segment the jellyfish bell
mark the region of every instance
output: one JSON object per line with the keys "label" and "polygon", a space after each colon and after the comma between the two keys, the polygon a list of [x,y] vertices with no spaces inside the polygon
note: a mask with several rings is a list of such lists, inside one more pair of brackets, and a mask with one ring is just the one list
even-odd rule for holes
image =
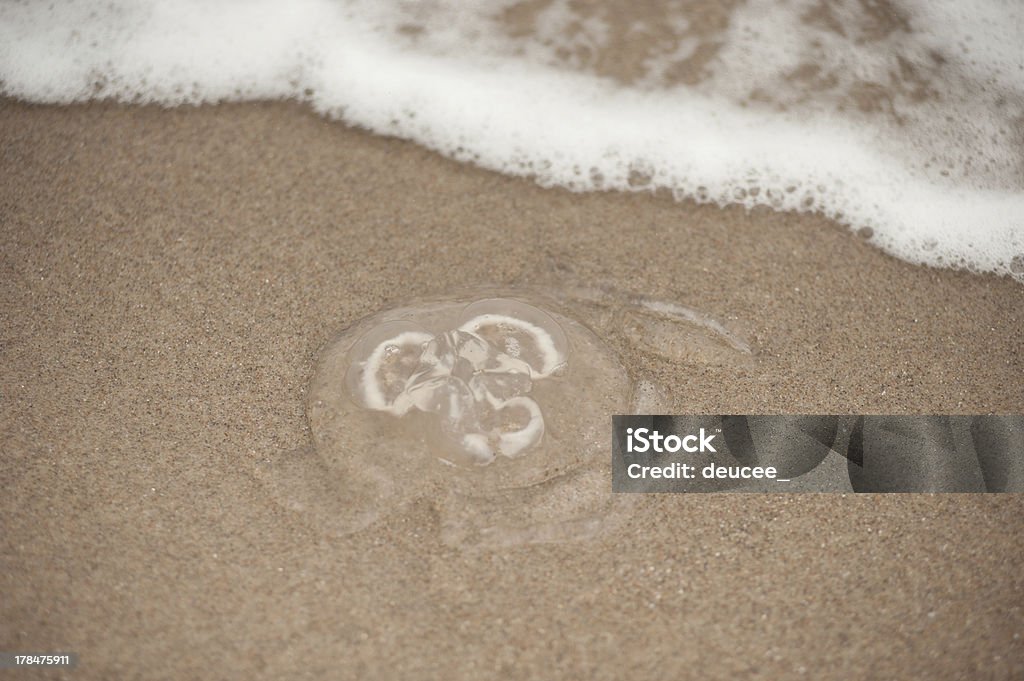
{"label": "jellyfish bell", "polygon": [[[567,475],[587,467],[602,469],[607,463],[608,415],[626,410],[631,391],[628,376],[618,359],[587,327],[558,312],[542,309],[551,302],[526,294],[499,298],[464,298],[455,296],[414,303],[371,316],[342,333],[323,350],[308,393],[308,418],[324,476],[333,480],[340,499],[381,504],[381,513],[400,506],[404,500],[425,496],[438,499],[447,527],[463,527],[477,511],[466,510],[466,503],[494,504],[501,510],[489,511],[488,518],[521,518],[525,511],[515,504],[535,504],[539,494],[608,495],[608,487],[569,490]],[[561,505],[551,518],[532,508],[529,523],[560,522],[569,511]],[[530,502],[521,498],[520,490],[532,489]],[[366,494],[366,484],[383,491],[381,494]]]}
{"label": "jellyfish bell", "polygon": [[[420,499],[432,503],[438,511],[440,540],[453,546],[491,546],[583,539],[612,528],[629,512],[630,499],[611,494],[610,415],[636,411],[634,385],[617,352],[649,352],[628,333],[633,327],[674,332],[690,346],[714,346],[717,354],[683,352],[657,345],[657,359],[675,364],[750,363],[751,351],[696,312],[659,302],[655,310],[649,300],[612,290],[555,289],[544,291],[502,291],[500,297],[455,295],[416,300],[367,317],[336,335],[321,351],[306,396],[312,447],[263,466],[258,475],[277,501],[334,537],[361,530]],[[664,385],[657,383],[657,395],[667,394]],[[643,339],[661,338],[644,332]]]}

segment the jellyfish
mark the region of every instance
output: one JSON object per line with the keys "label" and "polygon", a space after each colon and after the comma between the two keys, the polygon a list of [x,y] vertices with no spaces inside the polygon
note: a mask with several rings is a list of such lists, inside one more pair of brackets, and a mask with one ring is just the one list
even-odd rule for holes
{"label": "jellyfish", "polygon": [[421,499],[436,506],[441,541],[455,547],[483,547],[589,539],[611,530],[627,518],[633,500],[611,493],[611,417],[640,407],[669,409],[673,406],[650,401],[667,391],[628,373],[621,358],[625,352],[647,352],[661,362],[715,364],[750,361],[750,348],[722,326],[686,309],[611,291],[566,288],[554,291],[504,290],[493,296],[455,295],[412,301],[361,320],[335,336],[322,350],[307,392],[306,410],[313,446],[262,465],[256,474],[276,500],[327,534],[341,536],[364,530]]}

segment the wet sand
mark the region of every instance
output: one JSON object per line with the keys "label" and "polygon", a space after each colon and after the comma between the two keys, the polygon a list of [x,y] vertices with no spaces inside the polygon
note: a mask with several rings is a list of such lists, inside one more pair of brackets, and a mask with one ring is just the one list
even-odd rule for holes
{"label": "wet sand", "polygon": [[168,110],[98,104],[61,108],[0,102],[0,590],[0,651],[57,650],[79,652],[82,662],[66,678],[819,678],[1020,678],[1024,673],[1024,577],[1020,569],[1024,500],[1018,495],[891,495],[643,496],[625,527],[593,542],[465,551],[439,543],[437,511],[429,498],[347,539],[330,538],[270,498],[254,475],[259,463],[309,445],[303,397],[319,349],[345,325],[413,296],[481,286],[600,284],[676,302],[744,326],[757,353],[756,367],[667,367],[648,356],[625,357],[631,369],[673,385],[673,399],[695,413],[1010,413],[1024,410],[1024,287],[1008,279],[921,268],[897,261],[823,218],[676,203],[662,195],[571,194],[450,162],[416,146],[333,124],[294,104],[254,104]]}

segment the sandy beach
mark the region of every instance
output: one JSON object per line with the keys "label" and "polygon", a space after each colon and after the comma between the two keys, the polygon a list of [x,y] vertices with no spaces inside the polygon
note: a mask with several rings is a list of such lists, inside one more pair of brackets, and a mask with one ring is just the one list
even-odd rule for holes
{"label": "sandy beach", "polygon": [[[376,136],[320,117],[297,103],[259,103],[171,109],[104,104],[52,107],[0,101],[0,617],[0,650],[69,650],[81,655],[77,669],[47,672],[51,678],[390,678],[1011,679],[1024,677],[1024,500],[1018,495],[644,495],[623,527],[592,541],[465,551],[439,542],[437,510],[429,497],[351,537],[331,538],[270,498],[255,477],[260,463],[310,446],[303,396],[320,349],[334,334],[359,319],[419,295],[494,286],[601,285],[677,302],[742,326],[757,354],[754,366],[697,367],[684,373],[641,354],[622,358],[630,371],[658,377],[691,413],[1019,413],[1024,407],[1024,287],[1011,279],[919,267],[894,259],[824,217],[683,203],[655,194],[572,193],[458,164],[410,143]],[[31,678],[20,670],[4,670],[2,678]]]}

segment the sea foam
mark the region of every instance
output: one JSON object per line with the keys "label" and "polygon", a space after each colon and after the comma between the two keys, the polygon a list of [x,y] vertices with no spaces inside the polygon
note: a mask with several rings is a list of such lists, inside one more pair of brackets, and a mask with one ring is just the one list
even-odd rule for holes
{"label": "sea foam", "polygon": [[421,3],[312,0],[180,0],[168,2],[86,0],[60,3],[15,2],[0,4],[0,89],[7,95],[38,102],[61,103],[110,98],[125,102],[176,105],[235,100],[299,98],[324,114],[384,134],[408,138],[460,161],[570,189],[668,190],[679,199],[820,213],[860,231],[889,253],[912,262],[1024,276],[1024,7],[1011,1],[837,2],[751,0],[743,4],[680,1],[635,7],[632,3],[435,0]]}

